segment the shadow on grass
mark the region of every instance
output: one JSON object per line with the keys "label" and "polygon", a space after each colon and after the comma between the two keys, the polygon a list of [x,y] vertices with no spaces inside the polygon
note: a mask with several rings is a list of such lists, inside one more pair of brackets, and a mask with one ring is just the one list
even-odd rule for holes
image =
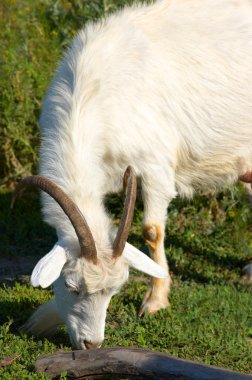
{"label": "shadow on grass", "polygon": [[[230,247],[226,247],[225,242],[219,242],[219,249],[214,249],[211,241],[207,243],[197,245],[197,242],[189,242],[184,239],[183,235],[175,234],[168,231],[166,237],[165,242],[166,254],[170,270],[173,274],[179,277],[182,281],[187,280],[192,280],[198,283],[206,283],[218,284],[231,283],[236,284],[244,281],[243,278],[244,273],[243,270],[244,266],[252,261],[251,247],[248,247],[248,253],[245,255],[240,253],[235,244],[235,238],[231,237],[234,240],[232,250]],[[139,235],[131,233],[130,237],[132,241],[137,241],[140,250],[148,254],[148,249]],[[250,242],[246,241],[243,246]]]}
{"label": "shadow on grass", "polygon": [[11,193],[0,193],[0,275],[4,276],[11,275],[20,275],[29,274],[37,260],[50,250],[56,240],[56,235],[53,229],[51,228],[42,221],[42,215],[40,209],[39,195],[37,191],[33,190],[26,190],[16,201],[14,209],[10,211]]}
{"label": "shadow on grass", "polygon": [[[34,301],[25,300],[18,302],[14,300],[6,301],[0,301],[0,324],[2,325],[11,321],[12,322],[9,328],[9,333],[19,336],[26,333],[22,332],[22,327],[35,310]],[[56,332],[53,335],[46,337],[31,335],[27,336],[32,336],[34,341],[37,342],[46,339],[51,342],[59,346],[62,345],[66,346],[70,346],[69,338],[65,327],[62,326],[58,328]],[[39,306],[39,303],[36,305]]]}

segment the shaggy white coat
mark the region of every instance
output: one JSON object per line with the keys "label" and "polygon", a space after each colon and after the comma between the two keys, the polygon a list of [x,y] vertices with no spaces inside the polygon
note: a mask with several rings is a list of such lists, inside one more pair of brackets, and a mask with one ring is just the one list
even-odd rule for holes
{"label": "shaggy white coat", "polygon": [[[96,24],[90,24],[78,34],[62,61],[44,102],[41,118],[42,139],[40,162],[40,174],[46,176],[63,188],[79,207],[86,219],[94,237],[101,265],[94,266],[78,262],[79,245],[76,235],[69,221],[54,200],[43,193],[43,211],[46,221],[56,228],[60,243],[66,251],[66,259],[59,267],[59,273],[66,260],[64,269],[56,283],[56,300],[61,318],[67,323],[72,341],[79,348],[83,347],[82,340],[102,341],[106,311],[110,297],[127,279],[128,263],[122,256],[116,264],[111,261],[113,239],[115,234],[112,222],[104,208],[103,199],[106,194],[122,190],[122,178],[127,165],[133,165],[141,183],[144,206],[144,224],[165,223],[168,204],[177,194],[190,198],[198,190],[218,189],[236,182],[239,176],[252,169],[252,4],[249,0],[163,0],[151,5],[136,5],[125,9]],[[86,290],[81,302],[86,305],[83,310],[77,302],[71,301],[67,310],[63,279],[69,277],[74,284],[83,283]],[[92,304],[92,316],[88,315],[87,305]],[[101,288],[107,299],[101,302]],[[90,301],[91,293],[95,293],[96,301]],[[35,323],[31,324],[30,331],[36,331]]]}

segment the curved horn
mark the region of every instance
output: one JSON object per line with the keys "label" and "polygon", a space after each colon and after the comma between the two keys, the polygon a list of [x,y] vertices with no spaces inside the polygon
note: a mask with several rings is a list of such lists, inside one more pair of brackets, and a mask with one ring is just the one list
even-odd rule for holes
{"label": "curved horn", "polygon": [[16,198],[20,190],[30,185],[34,185],[44,191],[52,197],[61,207],[70,220],[76,232],[79,242],[81,250],[81,256],[97,265],[97,253],[94,240],[92,234],[84,217],[78,207],[62,189],[46,177],[35,175],[33,176],[29,176],[25,178],[19,182],[13,194],[11,205],[11,209],[13,206]]}
{"label": "curved horn", "polygon": [[113,248],[113,257],[119,257],[122,253],[124,249],[128,236],[133,217],[134,209],[136,198],[137,186],[137,182],[135,170],[129,165],[125,172],[124,177],[124,188],[126,188],[126,194],[123,212],[121,220],[116,237],[114,241]]}

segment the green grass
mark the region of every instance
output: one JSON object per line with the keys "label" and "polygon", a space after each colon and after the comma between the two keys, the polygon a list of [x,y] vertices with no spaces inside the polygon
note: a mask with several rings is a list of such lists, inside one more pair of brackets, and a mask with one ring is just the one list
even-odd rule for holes
{"label": "green grass", "polygon": [[[178,199],[174,200],[170,206],[166,240],[166,252],[173,278],[173,287],[171,295],[171,309],[162,311],[156,315],[138,318],[137,313],[150,279],[136,272],[132,272],[132,279],[112,301],[108,311],[104,346],[110,347],[118,345],[135,346],[157,350],[181,357],[245,372],[252,373],[252,328],[251,287],[242,277],[242,267],[252,260],[252,213],[247,197],[242,188],[238,186],[227,190],[216,197],[208,194],[196,197],[192,203]],[[55,232],[41,220],[38,192],[28,191],[18,200],[14,212],[10,212],[9,207],[13,182],[29,172],[37,172],[37,151],[39,143],[38,120],[42,97],[53,74],[58,59],[77,29],[88,21],[97,19],[121,6],[125,1],[109,0],[105,1],[3,0],[0,4],[0,31],[1,53],[0,76],[0,186],[0,257],[11,259],[33,257],[37,259],[47,252],[55,242]],[[15,282],[0,283],[0,359],[13,354],[21,354],[20,358],[7,367],[0,369],[0,379],[43,379],[47,377],[35,373],[33,363],[40,355],[56,351],[61,348],[71,349],[65,329],[60,330],[54,338],[48,339],[27,336],[20,332],[20,328],[36,307],[52,296],[51,290],[33,289],[26,278]],[[146,251],[141,235],[142,204],[139,200],[129,240],[138,247]],[[115,197],[108,200],[108,205],[117,220],[120,214],[123,201]]]}

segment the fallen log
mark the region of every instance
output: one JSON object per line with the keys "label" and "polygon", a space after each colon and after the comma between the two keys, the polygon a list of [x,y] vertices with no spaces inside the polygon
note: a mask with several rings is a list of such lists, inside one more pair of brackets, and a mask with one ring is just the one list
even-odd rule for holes
{"label": "fallen log", "polygon": [[49,377],[54,378],[58,376],[61,372],[66,372],[69,379],[82,379],[93,378],[100,379],[104,378],[111,379],[123,379],[126,375],[127,379],[189,380],[252,380],[252,374],[250,375],[198,363],[173,357],[163,353],[136,348],[130,348],[119,347],[115,348],[110,348],[89,350],[67,351],[61,351],[54,354],[39,358],[35,364],[36,371],[46,373]]}

